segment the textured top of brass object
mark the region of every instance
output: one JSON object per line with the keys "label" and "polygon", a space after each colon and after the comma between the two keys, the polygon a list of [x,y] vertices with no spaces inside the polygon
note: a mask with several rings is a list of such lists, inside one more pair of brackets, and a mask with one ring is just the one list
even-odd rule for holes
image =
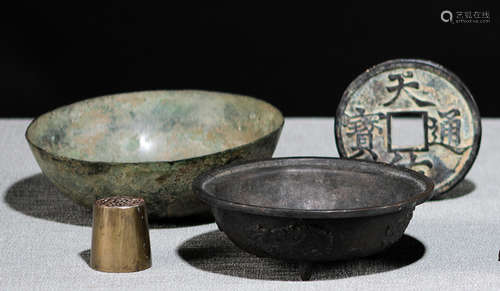
{"label": "textured top of brass object", "polygon": [[93,225],[91,259],[91,267],[96,270],[106,272],[131,272],[140,271],[151,267],[151,256],[149,236],[147,216],[144,199],[140,198],[126,197],[115,196],[98,200],[95,202],[93,210]]}
{"label": "textured top of brass object", "polygon": [[116,196],[112,197],[100,199],[95,202],[96,206],[109,207],[133,207],[138,206],[144,204],[144,200],[143,198],[123,197]]}

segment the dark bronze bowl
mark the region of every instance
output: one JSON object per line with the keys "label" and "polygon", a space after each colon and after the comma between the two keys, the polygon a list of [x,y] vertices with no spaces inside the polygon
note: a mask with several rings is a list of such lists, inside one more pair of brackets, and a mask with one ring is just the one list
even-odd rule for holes
{"label": "dark bronze bowl", "polygon": [[62,107],[40,116],[31,123],[26,132],[26,137],[33,153],[44,174],[63,192],[80,204],[91,208],[96,199],[116,195],[139,196],[144,198],[151,218],[180,217],[208,212],[208,208],[198,200],[191,188],[194,178],[206,170],[235,161],[271,157],[280,135],[284,120],[280,111],[266,102],[249,97],[215,92],[181,90],[183,91],[159,91],[139,92],[98,97]]}
{"label": "dark bronze bowl", "polygon": [[204,201],[210,205],[218,226],[238,247],[257,256],[268,257],[301,262],[341,260],[372,255],[383,250],[401,238],[411,218],[415,206],[430,198],[434,185],[430,179],[416,172],[381,163],[331,158],[283,158],[257,161],[228,166],[205,173],[195,180],[194,189]]}

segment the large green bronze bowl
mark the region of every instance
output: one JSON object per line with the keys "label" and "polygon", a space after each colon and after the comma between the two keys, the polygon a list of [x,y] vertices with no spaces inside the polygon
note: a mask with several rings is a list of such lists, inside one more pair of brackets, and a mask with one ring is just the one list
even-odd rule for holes
{"label": "large green bronze bowl", "polygon": [[215,92],[182,90],[178,91],[151,91],[112,95],[90,99],[72,104],[41,115],[30,124],[26,132],[26,138],[43,173],[63,192],[75,201],[90,208],[96,199],[116,195],[140,196],[146,200],[150,218],[180,217],[204,213],[209,209],[197,199],[191,188],[193,179],[206,170],[238,160],[268,158],[272,156],[281,132],[284,120],[279,110],[266,102],[249,97]]}

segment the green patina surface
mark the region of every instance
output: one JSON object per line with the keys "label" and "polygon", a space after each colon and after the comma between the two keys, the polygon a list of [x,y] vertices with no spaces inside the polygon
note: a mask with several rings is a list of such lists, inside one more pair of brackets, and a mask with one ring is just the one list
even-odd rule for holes
{"label": "green patina surface", "polygon": [[265,102],[249,97],[213,92],[183,90],[179,91],[151,91],[105,96],[87,100],[56,109],[37,118],[27,130],[26,136],[36,159],[43,172],[58,188],[80,204],[90,207],[96,199],[116,195],[131,195],[145,198],[150,216],[154,218],[179,217],[208,211],[191,190],[191,183],[196,176],[209,169],[235,161],[271,157],[277,143],[283,123],[283,117],[277,109]]}

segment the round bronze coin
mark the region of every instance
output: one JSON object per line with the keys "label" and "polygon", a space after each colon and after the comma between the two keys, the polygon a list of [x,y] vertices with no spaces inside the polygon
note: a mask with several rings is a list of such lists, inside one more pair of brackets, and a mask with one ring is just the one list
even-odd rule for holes
{"label": "round bronze coin", "polygon": [[344,93],[337,109],[335,125],[336,144],[341,157],[371,160],[402,166],[423,173],[435,182],[434,198],[449,190],[464,178],[471,167],[478,153],[481,135],[481,122],[478,108],[470,92],[458,77],[438,64],[429,61],[410,59],[398,59],[384,62],[364,72],[350,84]]}

